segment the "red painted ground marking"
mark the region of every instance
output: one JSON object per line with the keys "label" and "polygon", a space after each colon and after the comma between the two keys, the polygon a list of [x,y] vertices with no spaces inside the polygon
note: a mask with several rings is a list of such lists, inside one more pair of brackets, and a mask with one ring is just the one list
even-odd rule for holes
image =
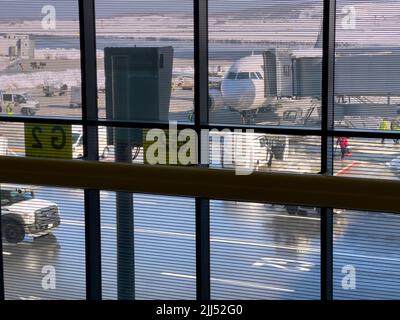
{"label": "red painted ground marking", "polygon": [[349,171],[355,166],[361,163],[357,161],[353,161],[352,163],[347,166],[336,173],[335,176],[339,176],[345,174]]}

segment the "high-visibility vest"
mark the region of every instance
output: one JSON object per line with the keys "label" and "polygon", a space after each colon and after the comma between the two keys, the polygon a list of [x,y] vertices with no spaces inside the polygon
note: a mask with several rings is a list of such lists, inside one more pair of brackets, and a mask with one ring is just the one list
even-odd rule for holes
{"label": "high-visibility vest", "polygon": [[13,111],[11,103],[8,103],[6,107],[6,114],[13,114]]}
{"label": "high-visibility vest", "polygon": [[379,127],[379,130],[390,130],[390,126],[389,121],[385,120],[382,120]]}

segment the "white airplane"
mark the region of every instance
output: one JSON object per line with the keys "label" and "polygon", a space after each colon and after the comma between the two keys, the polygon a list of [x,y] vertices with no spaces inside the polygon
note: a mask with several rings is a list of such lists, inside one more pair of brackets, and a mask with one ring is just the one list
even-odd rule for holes
{"label": "white airplane", "polygon": [[[268,107],[272,107],[274,102],[274,98],[266,96],[265,91],[265,82],[264,59],[262,54],[255,55],[244,57],[236,61],[231,65],[221,81],[221,90],[220,94],[215,92],[210,91],[209,100],[210,109],[215,110],[222,107],[226,107],[233,112],[237,112],[241,115],[242,119],[245,123],[249,123],[259,111]],[[218,97],[218,94],[223,97]]]}
{"label": "white airplane", "polygon": [[237,111],[243,114],[266,105],[267,103],[265,95],[264,70],[263,65],[264,63],[262,55],[255,55],[242,58],[232,64],[221,83],[221,91],[225,105],[229,107],[232,111]]}
{"label": "white airplane", "polygon": [[[247,123],[251,122],[260,110],[274,106],[276,102],[276,98],[282,95],[278,94],[275,96],[266,94],[266,79],[264,63],[264,57],[261,53],[249,56],[243,57],[232,64],[221,81],[221,92],[222,98],[213,92],[209,93],[209,107],[213,110],[223,107],[228,107],[232,112],[237,112],[241,115],[243,122]],[[280,83],[285,83],[286,88],[281,88],[282,92],[291,92],[291,94],[282,94],[285,96],[292,96],[292,70],[290,54],[296,52],[291,50],[284,65],[275,65],[276,73],[280,73],[278,76],[282,77],[287,76],[286,80]],[[322,52],[322,25],[316,41],[314,47],[307,50],[297,50],[300,54],[308,56],[320,56]],[[282,70],[278,70],[278,67],[285,70],[287,74],[283,74]]]}

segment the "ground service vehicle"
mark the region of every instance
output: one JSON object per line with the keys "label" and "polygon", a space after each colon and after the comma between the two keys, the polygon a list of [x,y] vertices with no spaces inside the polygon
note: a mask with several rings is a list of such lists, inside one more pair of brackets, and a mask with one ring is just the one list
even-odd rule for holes
{"label": "ground service vehicle", "polygon": [[46,97],[52,97],[57,95],[60,96],[65,96],[68,90],[68,86],[65,84],[64,84],[60,86],[50,85],[44,85],[43,88],[43,92]]}
{"label": "ground service vehicle", "polygon": [[82,106],[82,94],[81,87],[76,86],[72,86],[71,89],[70,101],[69,106],[71,108],[81,108]]}
{"label": "ground service vehicle", "polygon": [[[83,134],[81,126],[72,126],[72,144],[73,158],[82,158],[84,153],[83,146]],[[107,127],[98,127],[98,139],[99,151],[99,155],[102,159],[109,157],[109,147],[107,143]]]}
{"label": "ground service vehicle", "polygon": [[0,188],[1,196],[1,218],[2,234],[6,241],[12,243],[19,243],[28,235],[33,237],[37,237],[47,235],[60,225],[60,218],[58,205],[52,202],[35,198],[34,192],[34,188],[27,186],[21,187],[14,185],[1,184]]}
{"label": "ground service vehicle", "polygon": [[[305,206],[289,205],[285,205],[286,211],[290,214],[294,215],[307,216],[311,216],[320,217],[320,215],[321,211],[319,207],[309,207]],[[338,214],[342,213],[344,210],[339,209],[335,209],[334,208],[333,213]]]}
{"label": "ground service vehicle", "polygon": [[31,115],[35,115],[40,108],[39,102],[34,100],[26,93],[10,93],[0,92],[0,113],[13,115],[14,114],[20,114],[28,116]]}

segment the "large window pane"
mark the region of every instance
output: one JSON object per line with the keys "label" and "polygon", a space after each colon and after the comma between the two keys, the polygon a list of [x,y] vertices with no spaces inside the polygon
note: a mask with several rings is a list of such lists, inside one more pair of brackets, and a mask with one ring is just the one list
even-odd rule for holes
{"label": "large window pane", "polygon": [[84,154],[84,149],[83,128],[79,125],[32,123],[0,122],[0,155],[5,156],[19,156],[40,157],[51,158],[74,159],[82,159]]}
{"label": "large window pane", "polygon": [[[364,212],[349,210],[341,213],[342,224],[335,223],[334,231],[337,236],[334,240],[334,299],[398,299],[400,295],[400,283],[397,271],[400,263],[400,251],[398,231],[400,227],[400,217],[396,214],[373,212]],[[340,232],[341,227],[344,231]]]}
{"label": "large window pane", "polygon": [[5,292],[6,299],[19,300],[85,299],[86,295],[84,205],[82,190],[5,184],[1,184],[1,198]]}
{"label": "large window pane", "polygon": [[301,126],[320,126],[321,57],[322,36],[320,32],[322,16],[322,1],[318,0],[304,2],[282,1],[222,1],[210,0],[209,5],[209,51],[210,65],[209,69],[210,79],[210,123],[251,123],[268,125]]}
{"label": "large window pane", "polygon": [[28,2],[20,0],[16,1],[3,1],[0,19],[0,70],[0,92],[1,116],[23,116],[68,117],[81,117],[81,98],[80,94],[81,80],[80,59],[79,26],[78,1],[69,1],[63,0],[55,1],[33,0]]}
{"label": "large window pane", "polygon": [[351,128],[358,128],[374,130],[398,130],[397,125],[399,114],[400,81],[398,76],[400,68],[400,53],[398,49],[399,31],[398,16],[400,12],[400,2],[395,0],[375,1],[353,1],[337,0],[335,83],[335,116],[336,126]]}
{"label": "large window pane", "polygon": [[346,137],[336,137],[336,145],[334,151],[334,169],[335,175],[352,177],[376,179],[390,179],[395,180],[399,179],[400,165],[400,145],[398,139],[382,139]]}
{"label": "large window pane", "polygon": [[[114,1],[96,0],[96,18],[98,67],[99,109],[99,117],[111,120],[125,120],[148,121],[152,122],[174,120],[182,122],[193,122],[193,114],[194,70],[193,53],[193,6],[192,1],[171,2],[166,0],[152,1]],[[121,115],[112,111],[119,103],[112,97],[124,95],[124,91],[119,92],[112,84],[112,71],[112,62],[104,59],[105,48],[119,48],[117,47],[132,48],[129,52],[124,49],[110,49],[130,55],[129,65],[123,68],[130,71],[129,80],[125,83],[129,88],[130,114]],[[158,53],[144,48],[160,48]]]}
{"label": "large window pane", "polygon": [[234,170],[238,173],[248,174],[257,171],[276,172],[299,173],[318,173],[320,170],[320,137],[310,136],[276,135],[262,133],[235,131],[211,130],[209,137],[209,148],[210,152],[209,161],[210,167],[228,169]]}
{"label": "large window pane", "polygon": [[211,201],[211,299],[320,299],[320,248],[320,214],[318,208],[312,208],[226,201]]}
{"label": "large window pane", "polygon": [[[195,299],[196,291],[195,252],[195,243],[194,200],[189,198],[169,197],[153,195],[133,194],[124,194],[120,197],[114,192],[101,191],[101,198],[102,241],[103,295],[104,299],[115,299],[129,296],[129,292],[132,293],[133,287],[123,288],[118,285],[118,277],[124,282],[135,271],[135,299]],[[128,267],[129,261],[124,260],[123,249],[117,239],[122,239],[125,247],[130,233],[134,233],[134,270]],[[130,215],[134,221],[130,228],[124,228],[119,221]],[[129,204],[121,205],[124,196],[130,197],[133,201],[133,210],[128,210]],[[122,260],[118,261],[118,255],[122,255]],[[126,256],[133,253],[131,250]]]}

